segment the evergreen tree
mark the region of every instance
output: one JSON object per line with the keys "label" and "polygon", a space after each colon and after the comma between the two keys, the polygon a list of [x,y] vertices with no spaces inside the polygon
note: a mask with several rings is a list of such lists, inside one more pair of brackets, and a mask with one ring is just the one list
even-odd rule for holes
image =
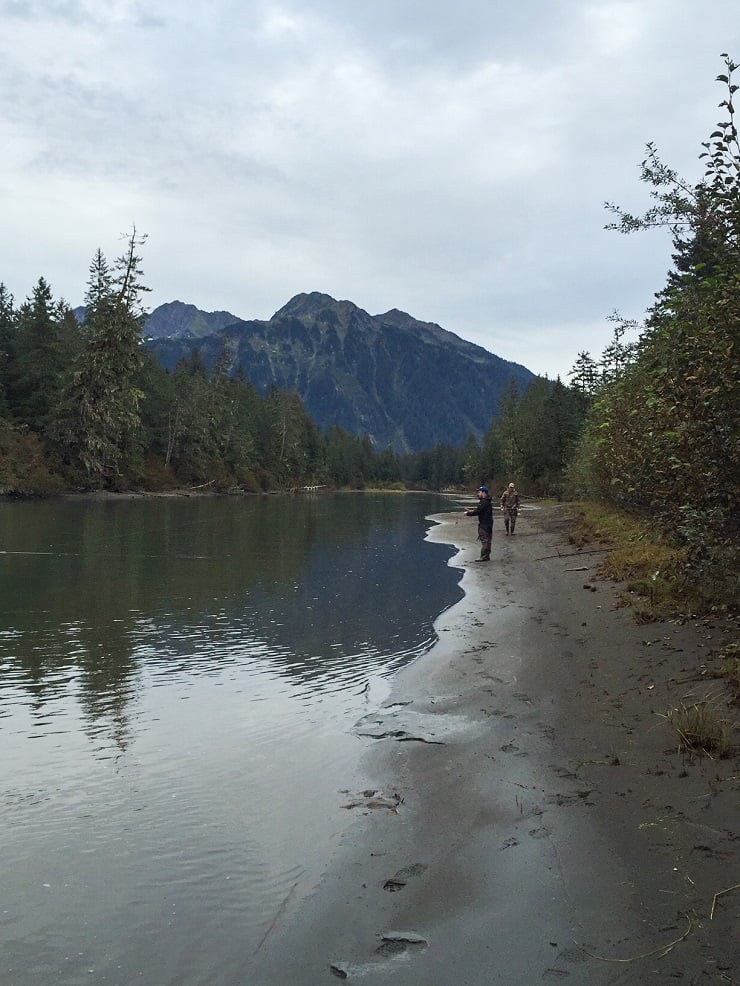
{"label": "evergreen tree", "polygon": [[99,247],[94,255],[89,268],[89,273],[85,298],[86,315],[95,313],[99,307],[106,303],[113,293],[113,278],[107,260]]}
{"label": "evergreen tree", "polygon": [[400,478],[400,468],[398,455],[391,448],[386,448],[374,454],[374,477],[382,484],[389,484],[398,482]]}
{"label": "evergreen tree", "polygon": [[613,338],[609,345],[603,351],[598,365],[600,369],[600,379],[599,386],[611,383],[619,379],[636,354],[637,344],[624,342],[623,338],[628,331],[635,331],[638,327],[636,321],[623,318],[615,311],[609,318],[613,325]]}
{"label": "evergreen tree", "polygon": [[134,381],[136,387],[144,394],[146,399],[140,404],[140,438],[142,447],[148,455],[158,456],[164,461],[167,444],[167,423],[169,412],[174,403],[173,376],[158,361],[156,357],[151,351],[144,349],[141,354],[142,362]]}
{"label": "evergreen tree", "polygon": [[140,427],[139,404],[144,395],[134,382],[143,362],[139,349],[143,311],[141,297],[146,288],[142,285],[141,257],[136,252],[146,239],[138,236],[135,227],[127,239],[125,252],[118,258],[111,274],[101,250],[97,251],[91,264],[86,297],[84,347],[75,367],[73,378],[65,398],[65,410],[58,432],[60,442],[68,457],[81,463],[89,480],[94,483],[109,482],[119,477],[126,456],[132,455],[136,433]]}
{"label": "evergreen tree", "polygon": [[571,379],[571,385],[587,398],[591,400],[595,397],[599,383],[598,363],[593,359],[588,351],[580,351],[572,369],[568,375]]}
{"label": "evergreen tree", "polygon": [[269,470],[282,485],[295,485],[312,480],[323,467],[323,443],[319,430],[309,417],[301,400],[297,393],[280,391],[273,387],[268,390],[264,400],[264,419],[265,432],[262,446],[266,448],[269,464]]}
{"label": "evergreen tree", "polygon": [[484,448],[497,453],[497,457],[487,462],[489,478],[498,475],[500,477],[521,475],[523,467],[524,453],[524,438],[520,425],[519,416],[521,397],[516,381],[510,379],[499,402],[499,414],[492,424],[489,435],[484,438]]}
{"label": "evergreen tree", "polygon": [[577,389],[565,386],[558,376],[552,387],[544,408],[544,414],[551,424],[551,440],[557,455],[557,469],[562,474],[571,458],[576,444],[583,428],[588,410],[588,403]]}
{"label": "evergreen tree", "polygon": [[237,485],[247,484],[252,485],[254,481],[252,470],[257,465],[255,453],[255,431],[257,418],[256,409],[259,399],[250,380],[246,380],[241,373],[235,377],[231,377],[225,382],[226,392],[224,404],[224,417],[222,441],[223,459]]}
{"label": "evergreen tree", "polygon": [[48,283],[41,277],[34,288],[31,297],[22,304],[17,317],[13,363],[9,373],[9,398],[13,415],[40,435],[45,435],[56,417],[66,375],[79,347],[79,336],[74,319],[70,319],[68,306],[63,302],[55,303]]}
{"label": "evergreen tree", "polygon": [[165,465],[173,467],[183,479],[192,482],[202,482],[208,480],[208,471],[216,456],[211,423],[211,396],[206,366],[199,351],[195,350],[190,357],[179,362],[173,374],[173,403],[168,412],[167,437],[165,456]]}
{"label": "evergreen tree", "polygon": [[[482,452],[481,448],[474,435],[469,433],[464,447],[463,468],[463,482],[469,486],[482,485],[485,474]],[[490,458],[495,462],[496,456],[491,454]]]}
{"label": "evergreen tree", "polygon": [[246,381],[242,372],[235,379],[230,372],[235,357],[227,336],[222,336],[221,349],[214,365],[211,381],[211,424],[213,431],[213,440],[219,459],[228,469],[236,482],[240,482],[240,476],[244,470],[249,470],[253,463],[254,447],[253,431],[254,423],[252,416],[256,395],[251,384]]}
{"label": "evergreen tree", "polygon": [[0,418],[8,417],[10,410],[9,399],[10,371],[14,357],[16,326],[16,319],[13,297],[4,284],[0,282]]}

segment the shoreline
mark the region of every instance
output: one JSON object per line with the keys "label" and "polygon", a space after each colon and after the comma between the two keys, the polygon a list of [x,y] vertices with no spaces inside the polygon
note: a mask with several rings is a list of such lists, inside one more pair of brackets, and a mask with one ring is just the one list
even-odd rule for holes
{"label": "shoreline", "polygon": [[463,599],[438,617],[436,646],[395,678],[387,701],[354,728],[365,744],[360,781],[374,792],[343,836],[319,883],[280,915],[244,977],[256,986],[312,986],[336,980],[416,986],[500,983],[515,986],[557,979],[588,986],[617,983],[734,983],[740,892],[724,892],[740,882],[738,815],[739,757],[718,761],[679,755],[664,712],[709,684],[698,671],[720,638],[709,623],[636,625],[627,610],[615,608],[616,586],[593,579],[602,555],[580,553],[566,543],[567,509],[553,505],[522,511],[515,538],[505,538],[501,521],[495,523],[493,558],[488,565],[469,564],[478,554],[474,525],[458,513],[436,515],[427,538],[459,549],[450,566],[464,565]]}

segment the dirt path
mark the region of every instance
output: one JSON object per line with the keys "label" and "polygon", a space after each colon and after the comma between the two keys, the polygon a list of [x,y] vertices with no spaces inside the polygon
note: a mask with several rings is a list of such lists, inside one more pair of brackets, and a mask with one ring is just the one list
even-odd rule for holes
{"label": "dirt path", "polygon": [[739,941],[740,889],[714,897],[740,883],[740,761],[681,758],[663,713],[683,698],[709,688],[698,669],[720,641],[717,629],[705,624],[636,626],[625,609],[615,609],[616,587],[593,579],[600,554],[577,553],[564,541],[565,513],[558,508],[524,511],[513,539],[496,522],[492,563],[476,564],[475,526],[460,515],[442,515],[430,538],[459,546],[466,597],[438,620],[439,644],[400,676],[388,703],[355,726],[368,745],[362,788],[353,796],[357,821],[345,836],[318,887],[283,915],[244,980],[256,986],[313,986],[337,980],[399,986],[523,986],[551,982],[596,986],[606,984],[740,983]]}

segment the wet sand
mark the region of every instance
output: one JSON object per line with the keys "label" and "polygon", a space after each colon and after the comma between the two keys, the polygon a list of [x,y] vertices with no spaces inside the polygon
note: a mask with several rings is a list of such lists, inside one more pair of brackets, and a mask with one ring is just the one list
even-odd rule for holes
{"label": "wet sand", "polygon": [[354,727],[366,749],[360,774],[329,809],[354,815],[318,885],[300,889],[277,915],[257,955],[245,960],[244,982],[260,986],[316,986],[337,981],[422,986],[569,984],[707,984],[740,982],[740,890],[721,893],[740,883],[740,760],[682,757],[664,715],[668,708],[713,689],[701,668],[722,641],[721,629],[704,622],[636,625],[627,609],[615,607],[618,587],[594,578],[601,554],[577,551],[567,544],[567,509],[550,506],[523,511],[513,538],[496,519],[491,563],[476,564],[475,523],[459,514],[442,514],[428,537],[460,548],[452,564],[464,566],[465,598],[438,620],[439,644],[396,679],[391,697]]}

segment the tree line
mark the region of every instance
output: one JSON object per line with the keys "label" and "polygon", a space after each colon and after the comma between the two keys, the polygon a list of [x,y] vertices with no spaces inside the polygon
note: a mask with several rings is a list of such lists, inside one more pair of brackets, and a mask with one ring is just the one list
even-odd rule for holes
{"label": "tree line", "polygon": [[389,486],[440,489],[515,476],[533,492],[557,489],[587,406],[578,390],[540,380],[521,395],[513,382],[488,433],[479,442],[472,434],[463,448],[446,443],[424,451],[402,455],[390,449],[375,449],[368,436],[355,436],[336,426],[322,432],[311,419],[297,393],[272,387],[260,395],[241,369],[234,374],[228,340],[210,371],[197,350],[168,373],[141,343],[145,316],[141,248],[146,240],[133,230],[125,240],[125,251],[110,265],[100,249],[91,261],[84,301],[84,318],[79,320],[66,302],[54,299],[48,282],[42,277],[19,307],[4,285],[0,284],[0,494],[99,489],[163,489],[182,486],[254,492],[320,484],[341,487]]}
{"label": "tree line", "polygon": [[[571,490],[650,517],[685,549],[687,563],[682,577],[690,579],[697,593],[715,596],[722,587],[732,602],[737,603],[740,484],[740,375],[738,347],[740,340],[740,151],[734,101],[738,87],[732,79],[739,66],[724,53],[724,71],[716,79],[723,85],[722,118],[702,146],[703,178],[692,185],[664,163],[651,143],[641,167],[641,178],[649,188],[653,203],[643,215],[633,215],[616,205],[606,204],[617,219],[608,227],[626,233],[665,226],[672,232],[673,265],[642,326],[615,317],[614,339],[598,367],[587,352],[580,353],[572,379],[592,405],[567,474]],[[637,337],[627,342],[634,329]]]}

